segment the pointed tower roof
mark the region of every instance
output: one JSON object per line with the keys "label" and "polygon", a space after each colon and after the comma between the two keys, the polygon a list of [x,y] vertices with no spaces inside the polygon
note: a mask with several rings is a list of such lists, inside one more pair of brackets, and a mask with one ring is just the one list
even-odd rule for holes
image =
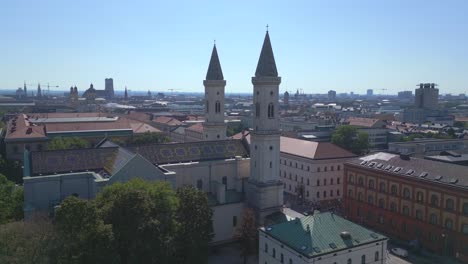
{"label": "pointed tower roof", "polygon": [[206,77],[206,80],[224,80],[224,79],[219,59],[216,47],[214,44],[211,57]]}
{"label": "pointed tower roof", "polygon": [[267,30],[265,37],[263,45],[258,63],[255,75],[255,77],[278,77],[278,74],[274,57],[272,48],[268,31]]}

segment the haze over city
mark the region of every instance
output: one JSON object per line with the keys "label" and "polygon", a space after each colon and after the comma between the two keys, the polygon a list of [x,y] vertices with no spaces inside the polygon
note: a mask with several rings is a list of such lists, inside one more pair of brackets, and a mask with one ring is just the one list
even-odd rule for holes
{"label": "haze over city", "polygon": [[84,91],[92,82],[98,89],[103,89],[105,77],[114,77],[115,89],[122,91],[125,86],[134,91],[165,91],[175,89],[180,92],[197,92],[203,90],[202,80],[205,75],[212,46],[215,39],[227,86],[226,93],[251,92],[250,78],[254,72],[264,32],[268,23],[279,73],[283,76],[280,92],[302,89],[306,93],[325,93],[330,89],[343,92],[365,93],[368,88],[378,93],[396,94],[399,90],[413,90],[418,82],[438,82],[441,93],[465,93],[468,88],[468,38],[466,32],[468,22],[466,1],[400,1],[237,1],[233,2],[173,1],[80,1],[74,2],[52,1],[8,1],[3,3],[0,12],[2,62],[0,66],[0,89],[18,89],[25,80],[28,84],[51,83],[65,89],[74,84]]}

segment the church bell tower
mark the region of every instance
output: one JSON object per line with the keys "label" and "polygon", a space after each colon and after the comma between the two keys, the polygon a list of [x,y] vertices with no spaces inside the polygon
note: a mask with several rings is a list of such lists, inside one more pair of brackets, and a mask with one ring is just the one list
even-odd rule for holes
{"label": "church bell tower", "polygon": [[247,196],[248,204],[256,210],[258,219],[260,224],[264,224],[264,219],[267,215],[280,211],[283,204],[283,186],[279,178],[280,142],[279,117],[278,118],[279,100],[279,86],[281,82],[281,78],[278,74],[268,31],[267,30],[265,37],[255,75],[252,79],[253,89],[253,102],[254,106],[253,129],[251,133],[250,154],[250,176],[247,188]]}
{"label": "church bell tower", "polygon": [[203,124],[203,134],[204,140],[222,140],[226,138],[226,125],[224,119],[224,101],[226,81],[224,79],[217,52],[216,45],[214,44],[206,78],[203,83],[205,87],[205,121]]}

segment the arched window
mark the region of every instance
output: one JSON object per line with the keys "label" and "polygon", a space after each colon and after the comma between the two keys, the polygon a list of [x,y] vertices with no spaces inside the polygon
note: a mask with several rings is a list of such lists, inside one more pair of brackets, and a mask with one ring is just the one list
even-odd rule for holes
{"label": "arched window", "polygon": [[360,191],[358,194],[358,200],[361,201],[362,201],[362,194]]}
{"label": "arched window", "polygon": [[364,184],[364,182],[363,177],[359,177],[358,181],[358,185],[363,186]]}
{"label": "arched window", "polygon": [[377,250],[375,253],[375,261],[378,261],[379,259],[379,253]]}
{"label": "arched window", "polygon": [[384,199],[380,198],[382,199],[379,199],[379,203],[378,201],[379,204],[380,209],[381,208],[385,208],[385,203]]}
{"label": "arched window", "polygon": [[391,188],[391,194],[393,195],[397,195],[397,186],[396,185],[392,185]]}
{"label": "arched window", "polygon": [[260,115],[260,103],[257,102],[255,105],[255,113],[256,117],[259,117]]}
{"label": "arched window", "polygon": [[452,230],[453,226],[453,221],[451,219],[447,218],[445,222],[445,228],[451,230]]}
{"label": "arched window", "polygon": [[408,216],[409,216],[409,207],[407,206],[403,206],[402,210],[403,214],[403,215]]}
{"label": "arched window", "polygon": [[416,210],[416,219],[421,220],[423,219],[423,215],[421,210]]}
{"label": "arched window", "polygon": [[390,211],[395,212],[396,210],[396,204],[393,202],[391,202],[390,205]]}
{"label": "arched window", "polygon": [[410,192],[408,188],[404,188],[403,191],[403,198],[408,199],[410,199]]}
{"label": "arched window", "polygon": [[361,257],[361,264],[366,264],[366,257],[367,256],[363,255]]}
{"label": "arched window", "polygon": [[374,202],[373,197],[374,196],[370,195],[368,197],[368,202],[369,204],[373,204]]}
{"label": "arched window", "polygon": [[450,198],[446,200],[446,209],[452,211],[454,210],[454,200]]}
{"label": "arched window", "polygon": [[348,192],[348,197],[351,198],[353,197],[353,192],[354,191],[350,190]]}
{"label": "arched window", "polygon": [[422,203],[424,199],[423,193],[420,191],[418,191],[416,195],[416,199],[418,203],[419,202]]}
{"label": "arched window", "polygon": [[438,196],[434,194],[432,194],[431,197],[431,206],[436,207],[438,206]]}
{"label": "arched window", "polygon": [[274,104],[272,103],[271,102],[268,106],[268,118],[274,118]]}
{"label": "arched window", "polygon": [[207,99],[206,104],[206,113],[210,112],[209,111],[209,102]]}
{"label": "arched window", "polygon": [[215,106],[215,111],[216,113],[220,113],[220,107],[221,109],[220,105],[220,102],[218,101],[216,101]]}
{"label": "arched window", "polygon": [[468,203],[463,203],[463,213],[464,215],[468,215]]}
{"label": "arched window", "polygon": [[430,215],[430,223],[436,225],[437,225],[438,221],[437,220],[437,215],[433,213]]}
{"label": "arched window", "polygon": [[385,188],[386,190],[385,186],[385,182],[380,182],[379,186],[380,192],[385,192]]}
{"label": "arched window", "polygon": [[374,180],[370,179],[368,182],[368,188],[370,189],[374,189]]}
{"label": "arched window", "polygon": [[203,186],[203,182],[200,178],[197,182],[197,188],[200,190],[202,190]]}

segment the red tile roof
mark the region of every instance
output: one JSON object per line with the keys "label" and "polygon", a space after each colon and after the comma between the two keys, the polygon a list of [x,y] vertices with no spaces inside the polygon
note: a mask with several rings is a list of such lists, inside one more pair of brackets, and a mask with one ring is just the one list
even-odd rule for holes
{"label": "red tile roof", "polygon": [[35,125],[30,122],[28,117],[24,114],[20,114],[15,117],[9,121],[7,128],[6,135],[6,139],[7,141],[12,139],[16,140],[21,139],[28,139],[47,138],[44,130],[44,126],[40,125]]}
{"label": "red tile roof", "polygon": [[158,123],[167,124],[165,125],[174,126],[180,125],[184,124],[180,121],[176,119],[171,117],[161,116],[154,119],[153,118],[153,122]]}
{"label": "red tile roof", "polygon": [[203,123],[197,123],[185,129],[188,130],[189,130],[201,133],[203,132]]}
{"label": "red tile roof", "polygon": [[375,128],[381,127],[386,124],[382,121],[382,120],[370,118],[355,117],[352,117],[348,118],[349,125],[354,126],[360,127]]}

